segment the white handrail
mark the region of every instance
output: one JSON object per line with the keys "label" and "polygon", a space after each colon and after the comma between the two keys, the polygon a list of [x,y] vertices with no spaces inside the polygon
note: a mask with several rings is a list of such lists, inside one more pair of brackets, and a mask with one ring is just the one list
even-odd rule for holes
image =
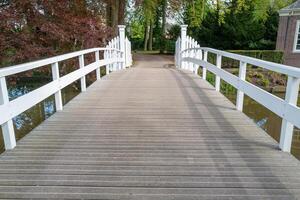
{"label": "white handrail", "polygon": [[[198,73],[199,66],[203,68],[203,73],[202,78],[206,81],[206,70],[208,70],[216,75],[216,80],[215,87],[216,91],[220,91],[220,80],[222,79],[237,89],[237,101],[236,106],[237,110],[242,111],[244,98],[244,94],[246,94],[253,99],[272,111],[283,119],[281,130],[281,134],[279,147],[284,151],[289,152],[290,153],[294,126],[300,127],[300,109],[297,105],[298,95],[299,95],[300,73],[300,69],[294,67],[261,60],[241,55],[231,53],[210,48],[201,48],[186,35],[186,26],[182,26],[181,39],[179,38],[177,42],[176,49],[175,63],[178,68],[190,70]],[[247,64],[249,64],[279,73],[287,75],[288,79],[286,92],[286,96],[284,100],[246,81]],[[240,62],[239,71],[239,76],[236,76],[222,69],[222,57],[230,58]],[[207,59],[209,53],[216,54],[216,65],[209,63]],[[186,39],[186,41],[182,41],[182,37]],[[189,44],[187,45],[179,45],[179,43],[184,44]],[[192,62],[193,68],[189,67]]]}
{"label": "white handrail", "polygon": [[87,54],[92,53],[98,51],[115,51],[123,53],[119,49],[109,48],[91,48],[93,49],[88,49],[80,51],[70,53],[53,57],[36,61],[12,66],[3,68],[0,69],[0,77],[3,77],[12,75],[37,68],[48,65],[54,63],[59,62],[73,58],[78,56]]}
{"label": "white handrail", "polygon": [[[86,75],[96,70],[96,77],[98,81],[101,78],[100,73],[100,67],[106,66],[106,75],[111,72],[110,66],[115,66],[115,70],[125,69],[127,67],[131,66],[132,60],[131,48],[131,44],[127,37],[125,41],[125,26],[119,26],[119,36],[111,40],[106,47],[108,48],[93,48],[66,54],[32,62],[27,63],[4,68],[0,70],[0,123],[4,140],[5,149],[13,149],[16,145],[13,123],[12,119],[52,95],[55,95],[55,99],[56,111],[63,110],[61,90],[75,81],[80,80],[81,84],[81,90],[82,92],[86,91],[86,81],[85,79]],[[51,64],[52,78],[53,80],[49,83],[11,101],[9,99],[6,81],[6,77],[22,72],[23,72],[46,66]],[[78,58],[79,65],[79,69],[61,77],[59,73],[59,63],[72,58]],[[92,64],[85,65],[84,55],[95,52],[95,60]],[[103,51],[104,58],[100,61],[100,51]],[[131,62],[126,64],[126,57]],[[125,48],[126,44],[128,48]]]}
{"label": "white handrail", "polygon": [[242,61],[255,66],[258,66],[265,69],[283,74],[295,77],[300,78],[300,69],[295,67],[276,63],[262,60],[259,59],[246,56],[232,53],[215,49],[211,48],[204,47],[200,48],[192,48],[184,50],[181,53],[187,52],[193,50],[200,50],[204,51],[225,57],[240,61]]}

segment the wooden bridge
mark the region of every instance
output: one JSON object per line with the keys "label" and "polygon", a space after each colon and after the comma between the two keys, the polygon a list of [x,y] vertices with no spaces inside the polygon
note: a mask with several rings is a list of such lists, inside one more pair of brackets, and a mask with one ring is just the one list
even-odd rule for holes
{"label": "wooden bridge", "polygon": [[[124,63],[120,52],[117,60],[103,59],[82,68],[80,72],[85,74],[104,66],[114,72],[97,81],[84,92],[77,96],[62,109],[47,120],[18,142],[16,147],[13,146],[12,131],[5,113],[1,112],[0,119],[5,122],[2,127],[6,136],[6,146],[8,150],[0,156],[0,199],[7,199],[125,199],[148,200],[165,199],[169,200],[224,199],[300,199],[300,166],[298,161],[288,153],[279,150],[278,144],[241,112],[215,88],[190,70],[175,68],[172,56],[144,55],[134,55],[135,64],[131,68],[123,69]],[[78,70],[64,77],[54,76],[54,81],[59,80],[59,89],[72,80],[82,76],[75,76]],[[8,117],[18,110],[11,105],[16,105],[21,97],[12,101],[5,101],[0,107],[1,111],[8,107],[13,109]],[[20,68],[16,67],[0,71],[0,75],[8,74]],[[56,94],[57,108],[60,104],[59,93],[60,89],[48,91]],[[202,60],[198,56],[199,49],[191,49],[196,54],[188,59]],[[28,93],[25,97],[42,98],[40,93]],[[176,57],[176,64],[180,58],[184,68],[187,59]],[[119,51],[108,47],[105,52]],[[211,65],[206,65],[208,70],[214,71]],[[54,73],[58,65],[53,63]],[[2,79],[2,91],[6,91],[4,86]],[[88,52],[100,51],[100,48]],[[82,51],[79,56],[82,62]],[[292,122],[298,123],[299,118]],[[50,60],[41,63],[54,62]],[[115,71],[119,66],[121,70]],[[79,55],[75,53],[71,57]]]}

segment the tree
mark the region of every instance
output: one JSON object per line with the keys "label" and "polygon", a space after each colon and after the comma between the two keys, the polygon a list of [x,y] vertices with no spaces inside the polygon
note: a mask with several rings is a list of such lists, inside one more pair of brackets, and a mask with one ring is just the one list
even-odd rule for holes
{"label": "tree", "polygon": [[189,27],[199,27],[201,24],[204,18],[206,10],[207,2],[206,0],[189,0],[185,2],[184,1],[184,6],[185,10],[184,14],[186,19],[185,22],[191,26]]}
{"label": "tree", "polygon": [[[183,21],[189,25],[189,34],[196,38],[200,42],[202,46],[210,46],[215,48],[228,49],[274,49],[275,47],[276,38],[278,23],[278,10],[292,3],[295,0],[223,0],[205,1],[204,12],[202,8],[196,8],[197,0],[186,1],[185,11],[183,17]],[[201,19],[199,14],[197,15],[193,15],[193,9],[194,9],[203,13],[203,18]]]}
{"label": "tree", "polygon": [[126,0],[106,0],[106,21],[108,26],[110,26],[115,29],[116,32],[117,30],[117,26],[119,25],[123,25],[125,22],[125,16]]}
{"label": "tree", "polygon": [[69,1],[61,0],[53,1],[31,0],[11,0],[7,6],[3,6],[0,10],[0,18],[5,20],[0,20],[0,65],[9,65],[15,63],[25,62],[31,60],[43,57],[47,57],[80,49],[102,46],[106,40],[112,36],[111,29],[105,26],[104,21],[100,16],[96,15],[89,9],[86,1],[82,0]]}

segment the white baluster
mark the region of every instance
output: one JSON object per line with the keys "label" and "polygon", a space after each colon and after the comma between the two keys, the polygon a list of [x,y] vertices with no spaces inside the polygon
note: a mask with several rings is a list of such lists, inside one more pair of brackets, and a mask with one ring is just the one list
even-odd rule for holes
{"label": "white baluster", "polygon": [[125,44],[125,27],[127,26],[121,25],[118,26],[119,30],[119,41],[120,39],[119,43],[120,51],[122,52],[121,55],[122,62],[121,64],[121,68],[124,69],[126,68],[126,59]]}
{"label": "white baluster", "polygon": [[[279,146],[282,151],[286,152],[290,152],[291,148],[294,127],[293,124],[284,119],[282,121],[281,133],[280,142]],[[285,100],[286,104],[297,105],[299,90],[300,79],[293,77],[289,76],[287,86]]]}
{"label": "white baluster", "polygon": [[[243,109],[244,97],[244,93],[242,91],[238,89],[237,94],[236,106],[237,110],[242,111]],[[245,81],[246,77],[247,65],[247,63],[240,61],[239,72],[239,78],[241,81]]]}
{"label": "white baluster", "polygon": [[[10,150],[14,148],[16,145],[16,141],[14,129],[13,122],[11,118],[10,120],[5,123],[1,125],[2,129],[2,131],[5,147],[6,150]],[[0,105],[4,105],[9,103],[9,99],[7,87],[6,81],[5,77],[0,77]]]}
{"label": "white baluster", "polygon": [[[203,80],[206,80],[207,76],[207,69],[203,66],[202,76]],[[204,50],[204,57],[203,59],[206,63],[208,60],[208,51],[206,50]]]}
{"label": "white baluster", "polygon": [[[189,26],[185,25],[181,25],[181,50],[180,48],[181,52],[178,52],[180,53],[180,57],[183,58],[185,57],[185,54],[181,54],[182,51],[183,51],[187,48],[186,44],[187,46],[187,27]],[[186,63],[187,62],[182,62],[182,59],[180,59],[180,63],[181,61],[180,65],[182,69],[183,68],[184,70]]]}
{"label": "white baluster", "polygon": [[[220,81],[221,83],[220,77],[216,75],[215,85],[215,89],[216,91],[220,91]],[[222,62],[222,56],[218,54],[217,56],[216,65],[218,68],[221,68]]]}
{"label": "white baluster", "polygon": [[[83,78],[82,76],[80,80],[81,84],[81,91],[84,92],[86,91],[86,76],[83,76]],[[84,68],[85,64],[84,63],[84,55],[80,55],[79,58],[79,66],[80,68]]]}
{"label": "white baluster", "polygon": [[[59,88],[58,92],[55,93],[55,99],[56,111],[62,111],[63,109],[63,104],[61,91]],[[54,80],[58,80],[60,77],[59,70],[59,66],[58,62],[51,64],[52,72],[52,79]]]}
{"label": "white baluster", "polygon": [[[100,68],[99,66],[96,70],[96,76],[97,80],[100,80],[101,78]],[[97,63],[100,59],[100,53],[101,52],[97,51],[95,53],[95,60]]]}

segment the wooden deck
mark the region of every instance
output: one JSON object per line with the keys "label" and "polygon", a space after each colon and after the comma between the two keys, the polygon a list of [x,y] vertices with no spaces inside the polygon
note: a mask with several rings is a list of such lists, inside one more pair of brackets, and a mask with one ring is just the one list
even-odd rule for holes
{"label": "wooden deck", "polygon": [[235,110],[234,106],[222,95],[216,92],[210,85],[191,73],[174,69],[169,58],[157,56],[140,56],[136,57],[136,65],[130,69],[113,73],[92,85],[87,92],[82,93],[65,106],[63,111],[55,114],[20,141],[14,150],[3,153],[0,157],[0,199],[13,198],[93,199],[176,200],[221,199],[298,199],[300,195],[300,162],[288,154],[277,150],[277,144],[266,133],[261,130],[245,115]]}

